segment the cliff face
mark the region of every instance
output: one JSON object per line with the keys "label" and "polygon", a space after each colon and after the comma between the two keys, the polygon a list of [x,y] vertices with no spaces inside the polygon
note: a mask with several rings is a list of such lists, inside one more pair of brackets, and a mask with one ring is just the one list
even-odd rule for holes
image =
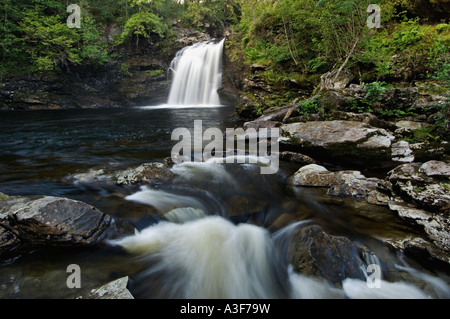
{"label": "cliff face", "polygon": [[26,110],[113,107],[139,105],[147,105],[155,103],[164,103],[168,94],[170,86],[169,69],[170,63],[177,51],[186,46],[198,42],[211,39],[209,35],[188,29],[174,28],[175,40],[167,47],[161,48],[148,44],[142,44],[138,47],[117,47],[111,55],[115,57],[100,68],[80,67],[74,67],[64,72],[49,75],[29,74],[12,77],[4,77],[0,84],[0,110]]}

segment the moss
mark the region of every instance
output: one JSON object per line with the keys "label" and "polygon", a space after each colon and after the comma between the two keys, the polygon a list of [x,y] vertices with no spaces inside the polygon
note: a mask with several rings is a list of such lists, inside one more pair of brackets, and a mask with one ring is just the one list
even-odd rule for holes
{"label": "moss", "polygon": [[154,70],[149,70],[144,72],[146,73],[152,77],[154,77],[164,73],[165,71],[161,69],[158,69]]}

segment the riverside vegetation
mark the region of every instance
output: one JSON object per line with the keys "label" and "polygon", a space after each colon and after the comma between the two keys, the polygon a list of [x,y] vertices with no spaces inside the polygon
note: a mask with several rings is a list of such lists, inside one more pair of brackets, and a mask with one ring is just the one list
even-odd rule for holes
{"label": "riverside vegetation", "polygon": [[[169,69],[171,60],[180,49],[197,42],[225,37],[223,83],[219,91],[222,100],[234,104],[236,116],[244,128],[280,127],[280,159],[297,167],[295,173],[284,181],[284,186],[294,191],[305,188],[319,193],[325,202],[349,197],[364,208],[365,219],[383,223],[386,215],[375,215],[383,207],[402,222],[392,233],[378,237],[389,248],[448,271],[450,262],[449,230],[450,192],[449,140],[450,136],[450,49],[449,0],[346,0],[342,1],[310,0],[151,0],[81,0],[77,2],[81,9],[81,28],[68,28],[66,24],[68,2],[51,0],[5,0],[0,9],[0,111],[91,108],[144,105],[165,103],[170,87]],[[133,233],[133,225],[104,213],[85,203],[51,196],[10,196],[0,193],[0,258],[11,264],[26,248],[47,246],[94,246],[117,236]],[[360,268],[374,258],[369,247],[315,225],[296,231],[292,237],[288,255],[295,272],[323,278],[334,287],[341,288],[345,276],[365,280]],[[102,169],[77,174],[77,182],[90,184],[103,183],[124,189],[133,185],[176,184],[170,161],[162,163],[150,163],[109,174]],[[235,195],[216,193],[217,197],[229,199],[226,205],[241,219],[252,211],[265,211],[268,203]],[[371,13],[365,10],[372,3],[381,7],[381,28],[368,28],[367,20]],[[269,225],[271,231],[281,230],[294,216],[287,211]],[[62,223],[51,215],[55,208],[63,210]],[[383,270],[397,280],[398,272],[386,270],[391,265],[383,265]],[[268,198],[276,197],[261,186],[259,192]],[[290,210],[288,200],[282,209]],[[329,255],[338,256],[330,261]]]}

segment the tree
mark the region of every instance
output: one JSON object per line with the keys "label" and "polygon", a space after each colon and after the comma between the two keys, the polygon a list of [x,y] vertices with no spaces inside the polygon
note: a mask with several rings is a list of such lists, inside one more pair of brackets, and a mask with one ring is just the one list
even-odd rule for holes
{"label": "tree", "polygon": [[76,46],[80,38],[76,30],[68,28],[65,22],[60,16],[56,15],[47,16],[43,14],[43,7],[36,6],[31,9],[24,12],[24,16],[22,20],[19,24],[18,29],[23,35],[21,39],[31,60],[34,71],[49,71],[54,70],[58,67],[67,67],[69,63],[78,64],[82,61]]}

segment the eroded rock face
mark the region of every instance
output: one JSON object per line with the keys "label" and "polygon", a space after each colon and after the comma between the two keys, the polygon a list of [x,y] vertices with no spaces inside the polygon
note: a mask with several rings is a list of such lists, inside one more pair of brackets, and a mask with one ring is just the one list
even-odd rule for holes
{"label": "eroded rock face", "polygon": [[434,245],[432,245],[416,238],[411,240],[406,243],[402,243],[402,249],[420,249],[426,251],[430,256],[450,264],[450,219],[448,215],[438,214],[434,214],[422,209],[417,208],[413,205],[406,203],[400,199],[389,201],[389,208],[394,211],[408,224],[417,228],[421,228],[425,233],[427,237]]}
{"label": "eroded rock face", "polygon": [[430,161],[425,163],[411,163],[401,165],[389,172],[387,178],[392,184],[394,191],[407,201],[412,203],[421,208],[435,212],[439,212],[448,214],[450,210],[450,165],[444,162],[438,161]]}

